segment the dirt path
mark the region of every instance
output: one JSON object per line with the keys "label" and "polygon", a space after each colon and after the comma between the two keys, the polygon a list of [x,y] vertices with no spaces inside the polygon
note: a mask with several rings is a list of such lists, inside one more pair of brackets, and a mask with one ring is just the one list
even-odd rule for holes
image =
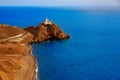
{"label": "dirt path", "polygon": [[3,39],[0,39],[0,42],[6,42],[4,41],[13,42],[19,42],[23,40],[28,34],[28,32],[27,32],[14,36]]}

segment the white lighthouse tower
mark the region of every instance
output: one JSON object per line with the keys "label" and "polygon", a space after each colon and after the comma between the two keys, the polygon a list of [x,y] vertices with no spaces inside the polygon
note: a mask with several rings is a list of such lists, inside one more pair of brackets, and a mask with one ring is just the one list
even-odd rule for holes
{"label": "white lighthouse tower", "polygon": [[52,22],[47,18],[46,18],[44,23],[47,24],[52,24]]}

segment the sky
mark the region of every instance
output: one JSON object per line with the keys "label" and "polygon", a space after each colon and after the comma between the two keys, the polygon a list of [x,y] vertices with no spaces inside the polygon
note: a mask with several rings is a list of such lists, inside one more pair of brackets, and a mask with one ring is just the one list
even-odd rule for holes
{"label": "sky", "polygon": [[120,0],[0,0],[0,6],[68,6],[73,7],[71,6],[78,7],[97,7],[95,6],[101,7],[99,6],[106,7],[120,7]]}

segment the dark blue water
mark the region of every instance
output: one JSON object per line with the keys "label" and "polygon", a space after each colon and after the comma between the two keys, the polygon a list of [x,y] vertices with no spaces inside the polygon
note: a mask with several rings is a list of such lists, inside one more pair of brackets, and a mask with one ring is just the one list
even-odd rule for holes
{"label": "dark blue water", "polygon": [[21,7],[0,7],[0,23],[6,23],[12,25],[16,25],[22,27],[24,27],[32,25],[36,25],[45,20],[43,19],[47,17],[49,18],[56,23],[66,32],[73,38],[68,39],[70,40],[54,41],[45,42],[43,43],[33,44],[33,52],[36,57],[37,57],[39,70],[39,75],[41,80],[120,80],[120,12],[94,11],[89,11],[73,10],[49,8]]}

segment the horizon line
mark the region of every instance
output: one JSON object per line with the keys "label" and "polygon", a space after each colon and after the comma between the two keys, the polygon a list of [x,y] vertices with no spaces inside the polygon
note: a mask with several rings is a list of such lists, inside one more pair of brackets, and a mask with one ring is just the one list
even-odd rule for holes
{"label": "horizon line", "polygon": [[110,5],[109,7],[107,6],[108,7],[104,6],[100,7],[102,6],[95,6],[97,7],[91,6],[92,7],[88,6],[84,6],[86,7],[80,6],[27,6],[29,5],[25,6],[5,6],[1,5],[3,6],[0,5],[0,7],[30,7],[43,8],[49,8],[58,9],[56,8],[61,9],[69,9],[82,10],[89,10],[102,11],[120,11],[120,5],[119,7],[117,6],[111,7]]}

